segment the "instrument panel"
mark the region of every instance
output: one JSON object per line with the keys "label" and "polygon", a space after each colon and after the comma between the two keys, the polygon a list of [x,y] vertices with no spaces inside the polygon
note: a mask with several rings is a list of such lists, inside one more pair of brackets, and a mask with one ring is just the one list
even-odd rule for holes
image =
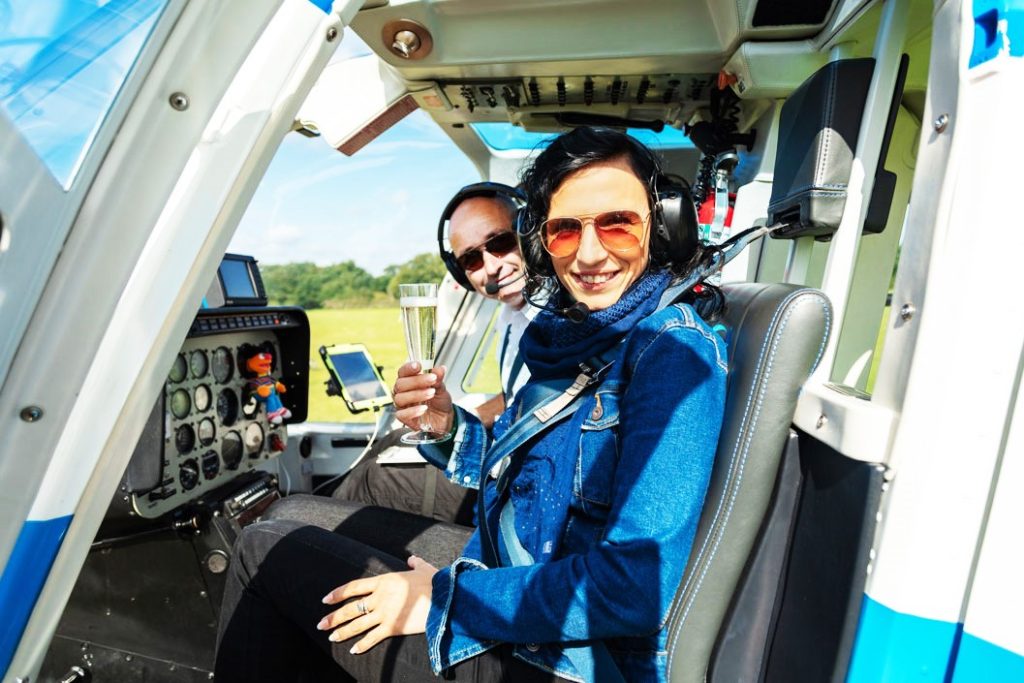
{"label": "instrument panel", "polygon": [[269,322],[268,329],[260,329],[263,316],[223,315],[198,319],[171,366],[156,410],[162,405],[161,438],[152,440],[162,453],[145,453],[145,458],[161,457],[158,485],[131,493],[131,507],[137,515],[148,518],[158,517],[213,490],[279,454],[287,446],[287,430],[284,424],[274,424],[267,418],[267,407],[255,395],[254,373],[247,371],[246,361],[256,353],[273,353],[274,363],[270,376],[283,383],[287,390],[279,398],[296,413],[294,421],[304,419],[308,379],[308,326],[303,315],[295,320],[292,328],[305,326],[306,336],[295,339],[295,330],[274,330],[275,325],[285,325],[290,318],[278,317]]}

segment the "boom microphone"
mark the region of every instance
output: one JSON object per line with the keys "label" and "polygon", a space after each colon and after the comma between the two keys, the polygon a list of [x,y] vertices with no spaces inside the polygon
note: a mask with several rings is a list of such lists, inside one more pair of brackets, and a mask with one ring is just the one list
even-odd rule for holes
{"label": "boom microphone", "polygon": [[[589,316],[591,311],[585,303],[577,301],[566,307],[556,307],[538,302],[531,298],[527,292],[528,287],[523,290],[524,300],[530,305],[565,317],[575,323],[583,323]],[[538,275],[534,280],[543,280]]]}
{"label": "boom microphone", "polygon": [[520,280],[526,277],[526,273],[524,271],[520,276],[504,282],[503,283],[489,282],[485,284],[485,293],[488,295],[492,295],[497,294],[500,289]]}

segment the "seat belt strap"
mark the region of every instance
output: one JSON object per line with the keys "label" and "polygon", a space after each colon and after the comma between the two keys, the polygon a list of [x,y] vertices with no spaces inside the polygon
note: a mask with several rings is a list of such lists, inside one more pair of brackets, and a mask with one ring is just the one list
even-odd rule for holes
{"label": "seat belt strap", "polygon": [[509,404],[514,396],[515,388],[518,383],[519,375],[521,374],[525,364],[522,354],[519,353],[513,358],[508,380],[508,386],[504,388],[506,405]]}
{"label": "seat belt strap", "polygon": [[421,504],[421,516],[432,518],[435,506],[437,483],[437,478],[439,475],[439,470],[435,467],[428,464],[424,467],[425,475],[423,498]]}

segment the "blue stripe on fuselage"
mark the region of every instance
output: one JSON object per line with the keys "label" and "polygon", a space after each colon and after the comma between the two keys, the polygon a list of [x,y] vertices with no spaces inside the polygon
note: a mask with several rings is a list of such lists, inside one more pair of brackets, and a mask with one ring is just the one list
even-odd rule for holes
{"label": "blue stripe on fuselage", "polygon": [[963,683],[979,681],[1024,681],[1024,655],[1016,653],[981,639],[968,633],[964,633],[957,656],[953,676],[953,683]]}
{"label": "blue stripe on fuselage", "polygon": [[333,4],[333,0],[308,0],[313,4],[319,8],[326,13],[330,13]]}
{"label": "blue stripe on fuselage", "polygon": [[0,622],[0,678],[6,672],[30,615],[72,518],[68,516],[42,521],[27,520],[20,531],[0,580],[0,613],[5,616]]}
{"label": "blue stripe on fuselage", "polygon": [[1007,650],[965,632],[962,624],[929,619],[896,611],[864,595],[854,650],[847,678],[847,683],[876,683],[880,681],[924,681],[964,683],[978,681],[1024,681],[1024,655]]}

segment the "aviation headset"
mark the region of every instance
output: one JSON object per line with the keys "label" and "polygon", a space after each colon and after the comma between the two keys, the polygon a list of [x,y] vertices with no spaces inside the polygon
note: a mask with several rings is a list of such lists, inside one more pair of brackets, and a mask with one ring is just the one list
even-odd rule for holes
{"label": "aviation headset", "polygon": [[499,197],[509,199],[516,208],[511,227],[515,231],[518,220],[518,214],[525,204],[525,198],[521,191],[510,186],[499,183],[489,182],[481,182],[466,186],[459,190],[448,203],[442,212],[438,225],[438,243],[440,256],[448,271],[458,284],[469,290],[474,289],[468,277],[457,261],[455,254],[445,246],[447,225],[455,211],[462,202],[471,198],[480,197]]}

